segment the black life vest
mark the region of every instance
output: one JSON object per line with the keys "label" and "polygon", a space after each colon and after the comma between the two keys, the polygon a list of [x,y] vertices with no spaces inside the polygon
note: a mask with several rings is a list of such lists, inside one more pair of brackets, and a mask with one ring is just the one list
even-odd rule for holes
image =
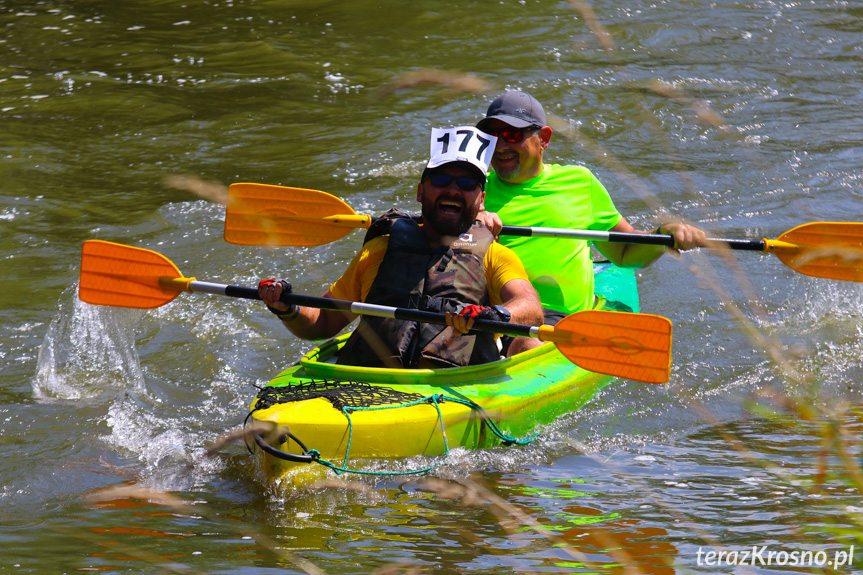
{"label": "black life vest", "polygon": [[[459,304],[488,305],[488,290],[485,277],[484,258],[494,238],[484,226],[476,224],[450,246],[433,247],[415,220],[406,213],[392,211],[377,220],[366,236],[366,241],[383,233],[390,233],[387,250],[365,301],[381,305],[429,310],[438,312],[455,311]],[[449,326],[387,318],[364,316],[340,353],[337,363],[370,367],[393,367],[418,368],[422,359],[437,367],[453,367],[490,362],[500,358],[497,345],[492,334],[482,333],[460,336]]]}

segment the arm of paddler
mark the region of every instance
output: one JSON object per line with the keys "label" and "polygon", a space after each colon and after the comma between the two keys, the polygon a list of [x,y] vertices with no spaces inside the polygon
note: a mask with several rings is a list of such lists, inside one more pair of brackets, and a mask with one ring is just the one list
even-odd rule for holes
{"label": "arm of paddler", "polygon": [[485,273],[490,305],[502,305],[510,314],[510,322],[523,325],[541,325],[543,321],[543,312],[539,296],[530,281],[529,277],[521,260],[513,250],[495,242],[490,247],[484,259]]}
{"label": "arm of paddler", "polygon": [[643,234],[657,233],[673,235],[675,242],[675,248],[669,248],[664,246],[605,242],[595,241],[594,246],[613,263],[619,267],[630,268],[642,268],[648,266],[667,251],[678,257],[678,252],[704,246],[706,235],[701,229],[681,222],[675,222],[663,224],[653,231],[647,232],[634,229],[623,217],[610,231]]}
{"label": "arm of paddler", "polygon": [[[326,298],[350,301],[364,301],[371,285],[375,277],[387,245],[386,237],[378,237],[365,244],[362,249],[354,257],[346,270],[322,296]],[[358,316],[345,311],[324,310],[301,306],[299,314],[295,317],[280,318],[287,329],[296,336],[311,340],[318,340],[333,337]]]}
{"label": "arm of paddler", "polygon": [[[541,325],[543,321],[543,313],[539,296],[530,282],[521,261],[513,251],[495,242],[490,247],[484,259],[484,266],[490,306],[501,305],[510,313],[510,323],[525,325]],[[467,333],[472,328],[474,320],[446,312],[447,324],[462,333]]]}
{"label": "arm of paddler", "polygon": [[[298,337],[310,340],[319,340],[329,338],[334,336],[357,317],[348,312],[321,309],[304,306],[296,306],[296,313],[278,316],[284,326],[292,333]],[[264,302],[275,309],[287,311],[289,307],[279,300],[282,290],[280,285],[274,284],[271,289],[259,288],[259,294]],[[336,299],[328,289],[323,296],[325,298]]]}
{"label": "arm of paddler", "polygon": [[502,304],[510,313],[511,317],[510,322],[515,324],[528,325],[543,325],[543,312],[539,297],[531,283],[525,279],[513,279],[502,286],[500,293]]}
{"label": "arm of paddler", "polygon": [[[498,297],[491,298],[491,303],[495,305],[502,305],[510,315],[509,323],[524,325],[541,325],[543,321],[543,315],[540,300],[535,290],[528,280],[519,278],[510,280],[502,286]],[[471,330],[476,318],[447,312],[445,316],[447,325],[464,334]],[[484,314],[494,312],[490,307],[471,306],[477,309],[482,309]],[[487,317],[494,320],[501,321],[498,317]],[[502,303],[494,304],[499,299]]]}
{"label": "arm of paddler", "polygon": [[[511,312],[512,316],[511,322],[526,325],[542,325],[544,321],[543,310],[539,296],[530,282],[526,280],[515,279],[506,283],[501,290],[501,297],[506,301],[503,305]],[[506,353],[508,357],[533,348],[543,344],[538,339],[526,337],[518,337],[513,340]]]}

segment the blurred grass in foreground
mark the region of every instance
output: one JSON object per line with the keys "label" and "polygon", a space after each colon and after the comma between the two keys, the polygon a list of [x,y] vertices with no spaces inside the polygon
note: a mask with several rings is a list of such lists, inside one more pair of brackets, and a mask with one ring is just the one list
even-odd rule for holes
{"label": "blurred grass in foreground", "polygon": [[[722,287],[730,284],[703,258],[688,259],[688,269],[703,286],[711,287],[749,340],[768,358],[784,386],[763,389],[745,402],[749,413],[788,428],[808,427],[819,439],[819,454],[806,478],[790,474],[772,459],[754,451],[706,408],[693,401],[705,422],[711,425],[731,448],[754,467],[763,469],[777,477],[790,490],[819,496],[829,481],[863,493],[860,440],[863,429],[863,410],[858,406],[821,397],[818,382],[807,378],[795,365],[799,360],[777,339],[758,327],[751,317],[762,320],[767,316],[733,254],[726,250],[718,252],[742,289],[749,309],[743,310]],[[593,572],[631,574],[688,572],[687,565],[674,565],[674,556],[655,557],[649,566],[626,553],[624,544],[613,534],[596,529],[598,547],[590,550],[610,557],[614,564],[598,564],[590,560],[584,549],[579,549],[517,505],[512,504],[476,479],[452,481],[431,477],[418,482],[421,489],[466,508],[479,508],[495,517],[508,538],[520,538],[525,530],[540,537],[550,549],[557,549],[570,560],[556,564],[561,572]],[[646,93],[660,96],[690,112],[693,121],[727,136],[735,134],[720,115],[703,102],[658,79],[648,84],[629,86],[629,91],[650,125],[654,127],[658,142],[680,169],[681,177],[690,193],[695,194],[693,183],[685,177],[684,163],[674,156],[673,148],[641,100]],[[668,212],[649,189],[623,162],[565,118],[549,114],[549,123],[558,135],[583,148],[641,198],[658,219],[668,218]],[[497,86],[470,74],[428,69],[405,73],[375,92],[378,99],[423,85],[444,86],[442,97],[452,98],[461,93],[497,94]],[[226,521],[220,512],[199,503],[191,504],[178,495],[129,486],[94,493],[89,499],[94,506],[111,499],[142,500],[183,515],[203,517],[220,524]],[[836,527],[799,525],[801,533],[813,530],[828,531],[840,544],[863,546],[863,514],[859,508],[835,509]],[[244,523],[238,531],[264,549],[309,575],[326,573],[319,567],[297,553],[284,550],[282,542],[264,535],[256,526]],[[192,568],[176,563],[168,563],[128,544],[118,547],[114,537],[79,531],[74,534],[97,545],[116,545],[112,548],[171,573],[199,573]],[[569,1],[591,30],[613,69],[618,60],[612,36],[603,26],[589,4],[582,0]],[[218,183],[173,179],[167,185],[189,190],[209,200],[220,201],[222,192]],[[313,491],[332,489],[376,494],[380,501],[389,496],[362,483],[328,480],[312,486]],[[372,572],[378,575],[432,573],[428,568],[408,562],[386,564]],[[458,530],[452,534],[462,545],[486,550],[489,555],[501,554],[500,545],[490,544],[470,533]],[[717,549],[723,545],[705,533],[692,535]],[[672,516],[684,514],[659,499],[655,503]],[[237,435],[233,434],[210,451],[213,456]],[[236,530],[237,521],[231,521],[225,531]],[[573,442],[573,447],[588,454],[589,450]],[[810,505],[824,505],[815,498]],[[751,149],[753,161],[760,161]]]}

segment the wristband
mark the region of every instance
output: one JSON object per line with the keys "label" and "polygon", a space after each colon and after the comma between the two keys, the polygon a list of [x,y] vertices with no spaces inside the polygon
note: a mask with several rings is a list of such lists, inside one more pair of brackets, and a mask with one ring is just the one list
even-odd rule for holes
{"label": "wristband", "polygon": [[293,305],[292,307],[293,309],[289,308],[289,309],[283,312],[279,311],[274,308],[270,308],[277,317],[283,322],[288,322],[292,321],[298,317],[300,312],[300,305]]}
{"label": "wristband", "polygon": [[496,305],[491,308],[498,312],[500,319],[499,321],[510,322],[511,318],[511,314],[506,308],[501,305]]}

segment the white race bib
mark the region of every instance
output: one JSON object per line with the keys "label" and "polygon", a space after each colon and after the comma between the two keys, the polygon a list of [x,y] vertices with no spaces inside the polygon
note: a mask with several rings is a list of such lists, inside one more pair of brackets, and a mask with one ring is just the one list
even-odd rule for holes
{"label": "white race bib", "polygon": [[430,152],[430,158],[427,167],[432,168],[451,162],[467,162],[477,167],[484,173],[488,173],[488,168],[495,150],[497,138],[485,133],[473,126],[461,126],[447,129],[432,128]]}

